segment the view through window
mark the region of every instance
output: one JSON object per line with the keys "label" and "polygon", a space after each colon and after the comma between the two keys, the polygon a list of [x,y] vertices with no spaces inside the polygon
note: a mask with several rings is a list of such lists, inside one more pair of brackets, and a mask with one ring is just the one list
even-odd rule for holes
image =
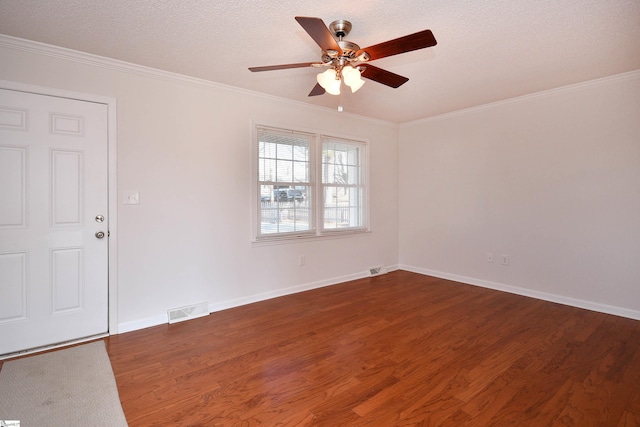
{"label": "view through window", "polygon": [[365,149],[366,143],[319,135],[258,126],[257,131],[257,172],[258,200],[256,240],[281,237],[306,237],[341,232],[366,231]]}

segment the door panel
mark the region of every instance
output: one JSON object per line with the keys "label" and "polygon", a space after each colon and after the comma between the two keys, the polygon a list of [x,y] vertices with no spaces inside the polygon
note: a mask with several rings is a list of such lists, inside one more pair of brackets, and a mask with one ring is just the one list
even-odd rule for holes
{"label": "door panel", "polygon": [[26,223],[25,211],[26,203],[26,167],[27,151],[26,147],[16,147],[0,146],[0,180],[3,184],[0,188],[0,201],[0,229],[20,227],[24,227]]}
{"label": "door panel", "polygon": [[[108,332],[108,268],[107,105],[99,103],[0,89],[0,355],[50,345]],[[100,223],[95,220],[96,215],[103,215],[106,219]],[[106,236],[99,240],[95,234],[101,230]]]}

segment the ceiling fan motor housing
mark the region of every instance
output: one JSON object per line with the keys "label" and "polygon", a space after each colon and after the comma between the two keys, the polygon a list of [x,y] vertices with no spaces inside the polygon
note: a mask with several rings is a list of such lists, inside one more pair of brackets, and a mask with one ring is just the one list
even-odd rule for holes
{"label": "ceiling fan motor housing", "polygon": [[351,22],[344,20],[337,20],[332,22],[329,26],[330,30],[337,40],[337,44],[339,45],[343,52],[341,56],[342,59],[353,59],[360,48],[357,44],[343,39],[345,37],[348,35],[352,28]]}
{"label": "ceiling fan motor housing", "polygon": [[337,20],[332,22],[329,26],[330,31],[339,39],[348,35],[352,28],[351,22],[344,20]]}
{"label": "ceiling fan motor housing", "polygon": [[344,40],[339,40],[337,43],[343,51],[343,57],[354,58],[356,54],[360,49],[360,47],[356,44],[352,42]]}

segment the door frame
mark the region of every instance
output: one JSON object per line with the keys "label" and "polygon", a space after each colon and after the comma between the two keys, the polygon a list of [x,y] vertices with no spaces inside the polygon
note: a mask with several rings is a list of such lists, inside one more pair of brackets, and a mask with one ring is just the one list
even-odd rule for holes
{"label": "door frame", "polygon": [[109,221],[108,254],[108,275],[107,279],[108,287],[108,335],[118,334],[117,304],[118,300],[117,271],[117,205],[117,133],[116,110],[116,98],[47,87],[24,83],[4,80],[0,80],[0,88],[30,93],[91,102],[107,105],[108,114],[107,120],[107,163],[108,185],[108,217]]}

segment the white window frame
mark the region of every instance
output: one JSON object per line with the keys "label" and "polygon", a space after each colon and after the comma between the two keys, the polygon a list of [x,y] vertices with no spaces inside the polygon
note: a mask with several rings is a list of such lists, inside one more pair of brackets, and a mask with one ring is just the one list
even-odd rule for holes
{"label": "white window frame", "polygon": [[[302,239],[312,239],[332,237],[339,237],[370,232],[369,225],[369,143],[365,140],[342,136],[330,135],[315,131],[289,129],[279,126],[275,126],[252,123],[251,164],[251,194],[252,242],[290,242]],[[309,186],[307,197],[311,208],[309,214],[309,230],[286,232],[279,232],[261,233],[262,204],[261,197],[261,186],[266,182],[259,179],[259,142],[258,137],[260,130],[272,131],[281,134],[301,135],[310,137]],[[340,144],[351,145],[358,148],[359,156],[359,173],[357,185],[348,185],[340,187],[357,188],[360,193],[359,214],[359,225],[353,226],[325,227],[324,195],[327,184],[323,182],[322,170],[323,166],[323,144],[327,141]],[[296,184],[292,182],[283,184]],[[279,181],[272,184],[278,185]]]}
{"label": "white window frame", "polygon": [[[326,235],[334,233],[359,232],[367,231],[368,215],[367,169],[368,161],[366,154],[367,144],[361,141],[357,141],[325,135],[319,135],[319,158],[318,163],[319,171],[317,176],[319,193],[318,197],[319,205],[319,214],[318,227],[321,234]],[[325,144],[333,144],[357,148],[358,153],[356,165],[353,162],[341,165],[349,169],[357,168],[357,173],[347,172],[351,180],[356,181],[351,183],[345,182],[341,184],[328,177],[326,183],[324,173],[331,162],[325,164]],[[345,193],[358,193],[359,200],[355,206],[349,201],[344,207],[328,207],[325,198],[329,188],[338,188],[343,189]],[[347,218],[357,218],[357,225],[327,228],[326,224],[330,219],[326,218],[327,210],[345,213]],[[337,220],[337,215],[331,218]],[[350,194],[348,200],[353,199]],[[338,171],[332,171],[334,175]]]}

